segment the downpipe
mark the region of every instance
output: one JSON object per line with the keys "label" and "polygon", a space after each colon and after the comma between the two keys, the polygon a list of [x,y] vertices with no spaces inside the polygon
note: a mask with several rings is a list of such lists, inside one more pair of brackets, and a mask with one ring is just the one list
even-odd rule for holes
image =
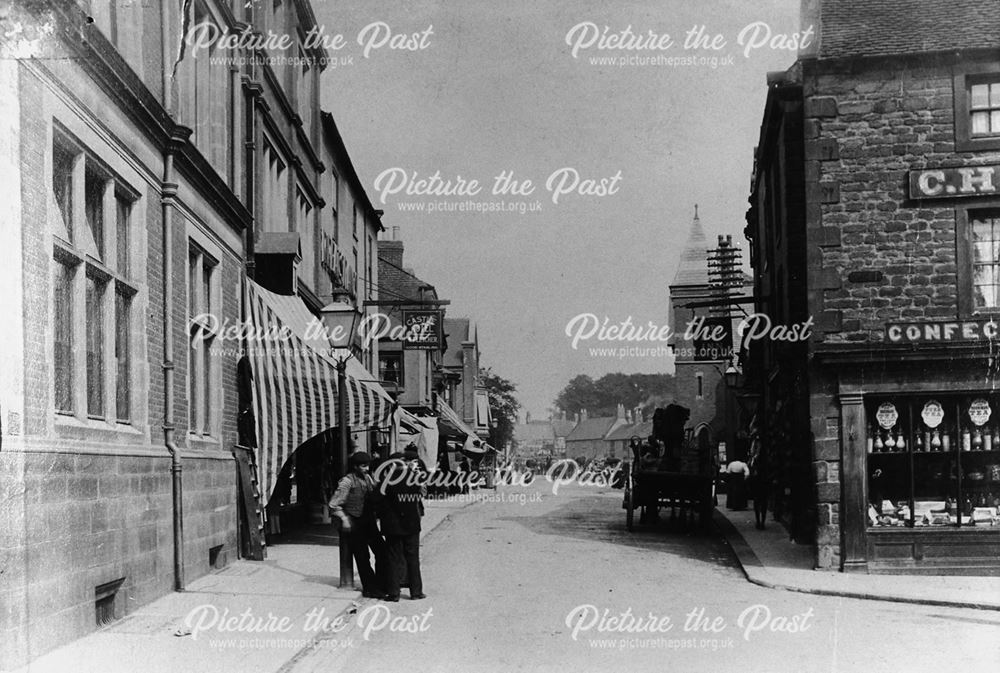
{"label": "downpipe", "polygon": [[163,256],[163,322],[164,336],[163,345],[164,408],[163,429],[165,446],[171,457],[172,510],[174,547],[173,554],[174,590],[179,592],[185,589],[184,568],[183,499],[181,454],[175,440],[174,413],[174,352],[172,303],[174,295],[172,270],[173,266],[172,240],[173,236],[173,212],[178,187],[174,179],[174,154],[186,140],[185,138],[172,138],[164,162],[164,173],[162,186]]}

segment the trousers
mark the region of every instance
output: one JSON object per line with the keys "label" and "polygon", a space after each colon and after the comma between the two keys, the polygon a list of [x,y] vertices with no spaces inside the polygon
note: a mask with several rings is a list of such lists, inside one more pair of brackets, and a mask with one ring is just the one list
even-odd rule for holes
{"label": "trousers", "polygon": [[405,577],[408,582],[411,597],[423,593],[419,554],[419,532],[411,535],[388,535],[386,539],[389,561],[389,568],[385,590],[388,596],[399,596],[401,580]]}
{"label": "trousers", "polygon": [[[386,545],[378,528],[375,519],[370,517],[351,517],[351,529],[347,534],[347,543],[354,559],[364,592],[382,592],[388,575],[388,561]],[[369,549],[375,558],[375,570],[371,565]]]}

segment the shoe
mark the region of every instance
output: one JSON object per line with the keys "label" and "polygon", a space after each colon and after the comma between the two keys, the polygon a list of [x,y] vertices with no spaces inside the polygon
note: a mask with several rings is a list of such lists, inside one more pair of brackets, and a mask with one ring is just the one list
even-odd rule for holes
{"label": "shoe", "polygon": [[384,593],[375,591],[363,591],[362,596],[366,598],[382,599],[386,596]]}
{"label": "shoe", "polygon": [[401,598],[397,595],[398,596],[389,596],[387,595],[382,597],[382,601],[383,600],[387,602],[399,602]]}
{"label": "shoe", "polygon": [[419,600],[427,598],[426,594],[422,593],[418,593],[410,596],[411,600]]}

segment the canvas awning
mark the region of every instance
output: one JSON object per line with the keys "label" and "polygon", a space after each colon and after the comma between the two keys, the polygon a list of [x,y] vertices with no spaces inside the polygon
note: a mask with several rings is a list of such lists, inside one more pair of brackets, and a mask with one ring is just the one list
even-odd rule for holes
{"label": "canvas awning", "polygon": [[[296,295],[275,295],[247,278],[246,285],[247,352],[253,375],[253,408],[256,421],[257,459],[261,493],[269,500],[279,472],[297,447],[312,437],[338,425],[336,360],[348,352],[332,347],[319,321]],[[348,426],[354,428],[389,427],[395,402],[355,357],[349,357],[346,370]]]}
{"label": "canvas awning", "polygon": [[474,438],[478,438],[477,432],[456,413],[449,405],[439,398],[437,404],[437,409],[439,417],[439,426],[447,438],[458,438],[465,442],[465,437],[470,436]]}

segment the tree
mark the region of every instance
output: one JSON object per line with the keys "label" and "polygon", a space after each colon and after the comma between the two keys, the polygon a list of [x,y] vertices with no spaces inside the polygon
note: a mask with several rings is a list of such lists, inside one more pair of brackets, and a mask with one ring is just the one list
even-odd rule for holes
{"label": "tree", "polygon": [[514,394],[516,390],[516,385],[494,373],[490,368],[484,368],[480,370],[481,383],[488,393],[490,409],[494,425],[490,429],[489,444],[501,451],[513,438],[518,412],[521,406]]}
{"label": "tree", "polygon": [[674,395],[674,377],[668,374],[636,374],[610,373],[595,381],[588,375],[579,375],[573,378],[559,394],[554,402],[558,407],[571,415],[586,409],[590,417],[607,416],[614,416],[619,403],[630,409],[640,405],[648,418],[656,407],[665,405]]}

